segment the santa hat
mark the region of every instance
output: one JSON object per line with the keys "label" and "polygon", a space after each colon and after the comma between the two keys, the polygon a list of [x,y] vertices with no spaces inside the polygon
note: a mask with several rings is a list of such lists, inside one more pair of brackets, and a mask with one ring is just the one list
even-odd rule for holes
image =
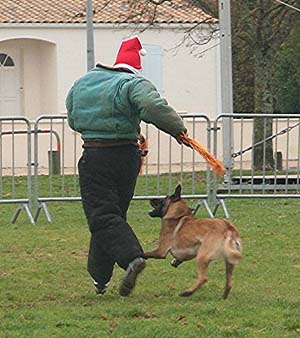
{"label": "santa hat", "polygon": [[140,56],[146,55],[146,50],[142,48],[141,42],[140,41],[138,37],[132,37],[132,38],[122,41],[121,45],[118,52],[113,68],[124,68],[128,69],[134,73],[139,74],[139,70],[143,69],[142,68],[141,62],[141,58]]}

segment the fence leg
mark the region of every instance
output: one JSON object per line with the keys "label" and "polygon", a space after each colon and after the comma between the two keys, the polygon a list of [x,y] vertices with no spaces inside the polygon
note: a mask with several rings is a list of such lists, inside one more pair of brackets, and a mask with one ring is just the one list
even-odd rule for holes
{"label": "fence leg", "polygon": [[218,209],[221,204],[221,206],[224,212],[225,216],[225,218],[229,219],[230,217],[228,210],[225,203],[224,199],[218,199],[216,203],[215,207],[213,211],[213,215],[215,216]]}
{"label": "fence leg", "polygon": [[20,203],[11,221],[12,224],[14,224],[19,216],[22,210],[26,210],[25,211],[29,219],[31,224],[35,224],[35,219],[33,217],[29,207],[27,203],[22,203],[21,205]]}
{"label": "fence leg", "polygon": [[204,206],[210,218],[214,218],[214,215],[210,208],[208,203],[206,199],[203,199],[199,200],[194,210],[193,211],[193,215],[195,215],[200,207],[201,205],[205,205]]}
{"label": "fence leg", "polygon": [[212,213],[211,208],[210,208],[208,203],[207,200],[202,200],[202,202],[204,206],[210,217],[210,218],[214,218],[214,214]]}
{"label": "fence leg", "polygon": [[34,218],[35,222],[38,220],[40,213],[41,210],[43,210],[46,218],[49,223],[53,222],[52,221],[51,216],[47,207],[46,203],[44,202],[39,202],[39,204],[37,210],[37,211]]}

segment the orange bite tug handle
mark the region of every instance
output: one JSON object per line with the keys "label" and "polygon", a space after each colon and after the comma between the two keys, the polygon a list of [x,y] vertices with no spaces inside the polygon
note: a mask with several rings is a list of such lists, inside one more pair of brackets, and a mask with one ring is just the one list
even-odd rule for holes
{"label": "orange bite tug handle", "polygon": [[215,171],[218,176],[220,176],[224,175],[225,170],[223,165],[220,161],[215,158],[213,154],[212,154],[201,144],[197,141],[189,137],[184,133],[182,133],[179,138],[185,145],[190,146],[200,154],[207,162],[212,169],[214,171]]}

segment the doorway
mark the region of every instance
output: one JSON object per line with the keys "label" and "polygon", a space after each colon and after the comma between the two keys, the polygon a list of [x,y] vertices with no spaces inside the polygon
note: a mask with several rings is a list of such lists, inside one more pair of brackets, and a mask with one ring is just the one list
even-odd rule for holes
{"label": "doorway", "polygon": [[20,93],[19,70],[19,58],[16,51],[1,49],[0,47],[0,116],[16,116],[20,115]]}

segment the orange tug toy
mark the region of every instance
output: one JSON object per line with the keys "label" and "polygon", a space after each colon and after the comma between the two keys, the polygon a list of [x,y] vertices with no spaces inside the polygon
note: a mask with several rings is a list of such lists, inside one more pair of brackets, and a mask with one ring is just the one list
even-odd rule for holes
{"label": "orange tug toy", "polygon": [[[189,146],[200,154],[206,161],[215,173],[219,176],[223,176],[225,171],[223,164],[218,160],[214,157],[214,155],[209,152],[202,144],[186,135],[182,134],[181,136],[180,134],[180,139],[184,144]],[[142,155],[141,162],[140,173],[138,174],[142,174],[143,164],[144,166],[145,160],[145,156],[147,155],[148,151],[148,143],[145,137],[141,134],[139,136],[139,147],[141,151]]]}
{"label": "orange tug toy", "polygon": [[214,157],[214,155],[209,152],[204,146],[197,141],[185,135],[182,135],[180,139],[186,144],[190,145],[193,149],[197,151],[206,161],[215,173],[219,176],[223,176],[225,171],[223,164],[218,160]]}

